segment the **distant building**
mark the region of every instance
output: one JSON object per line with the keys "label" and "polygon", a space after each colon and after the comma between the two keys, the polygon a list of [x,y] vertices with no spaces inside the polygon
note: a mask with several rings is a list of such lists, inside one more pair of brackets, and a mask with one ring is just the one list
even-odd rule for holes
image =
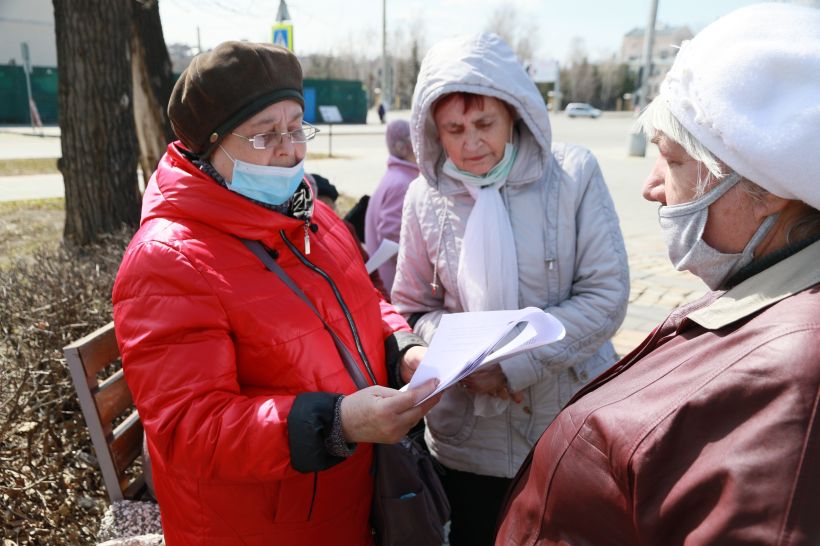
{"label": "distant building", "polygon": [[57,58],[53,11],[53,6],[51,0],[1,0],[0,5],[0,37],[0,65],[23,65],[20,43],[28,43],[32,66],[51,67],[57,67]]}
{"label": "distant building", "polygon": [[[649,101],[658,94],[660,84],[672,65],[681,42],[690,39],[694,36],[691,30],[686,26],[673,27],[663,25],[656,28],[654,38],[652,69],[649,80]],[[642,59],[644,43],[645,29],[641,28],[635,28],[626,34],[623,38],[620,55],[620,61],[627,64],[632,72],[637,73],[642,65]]]}

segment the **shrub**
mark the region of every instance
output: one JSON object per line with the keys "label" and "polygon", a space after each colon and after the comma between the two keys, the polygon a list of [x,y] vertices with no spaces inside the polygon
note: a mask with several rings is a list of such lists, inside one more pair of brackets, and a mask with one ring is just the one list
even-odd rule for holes
{"label": "shrub", "polygon": [[108,503],[90,440],[61,348],[111,320],[111,289],[129,234],[124,232],[104,239],[100,243],[77,254],[62,248],[41,248],[28,257],[15,259],[0,270],[0,361],[2,368],[0,387],[0,507],[4,537],[22,544],[94,544],[99,521]]}

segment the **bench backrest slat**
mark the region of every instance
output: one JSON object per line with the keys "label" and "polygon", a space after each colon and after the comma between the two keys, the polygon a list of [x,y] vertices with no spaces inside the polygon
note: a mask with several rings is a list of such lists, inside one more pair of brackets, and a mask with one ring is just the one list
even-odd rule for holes
{"label": "bench backrest slat", "polygon": [[131,415],[114,430],[109,446],[116,468],[122,475],[128,468],[141,453],[143,433],[143,427],[136,410],[134,410]]}
{"label": "bench backrest slat", "polygon": [[[125,472],[141,455],[143,428],[136,410],[122,370],[118,370],[109,377],[98,382],[98,374],[120,358],[116,340],[113,321],[79,340],[65,347],[64,352],[79,401],[88,428],[110,500],[113,502],[141,494],[144,484],[141,473],[134,479],[129,479]],[[114,428],[114,422],[127,414],[126,418]]]}
{"label": "bench backrest slat", "polygon": [[[99,387],[94,395],[101,422],[110,424],[119,416],[123,415],[127,410],[133,407],[133,400],[124,377],[123,371],[120,369],[103,383]],[[106,433],[112,432],[111,428],[107,428]]]}

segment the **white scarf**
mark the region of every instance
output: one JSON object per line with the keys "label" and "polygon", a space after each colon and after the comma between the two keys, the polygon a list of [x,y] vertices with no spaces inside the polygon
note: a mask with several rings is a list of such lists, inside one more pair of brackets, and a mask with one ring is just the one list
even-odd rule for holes
{"label": "white scarf", "polygon": [[[450,159],[444,163],[443,172],[462,182],[475,201],[467,221],[460,251],[457,278],[460,301],[465,312],[518,309],[518,266],[512,226],[500,190],[506,182],[517,152],[511,143],[507,143],[503,159],[484,176],[480,177],[457,169]],[[509,401],[481,393],[475,397],[475,414],[487,417],[497,415],[506,410]]]}
{"label": "white scarf", "polygon": [[467,221],[460,251],[457,277],[460,301],[465,311],[480,311],[518,309],[518,270],[514,238],[511,223],[499,189],[505,184],[516,155],[514,146],[509,143],[505,147],[504,157],[485,176],[478,176],[459,170],[448,158],[443,167],[444,173],[462,182],[475,201],[474,205]]}

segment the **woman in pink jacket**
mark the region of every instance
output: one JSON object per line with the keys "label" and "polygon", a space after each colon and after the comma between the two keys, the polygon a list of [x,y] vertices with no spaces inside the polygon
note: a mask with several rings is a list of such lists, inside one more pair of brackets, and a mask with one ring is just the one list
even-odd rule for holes
{"label": "woman in pink jacket", "polygon": [[[389,153],[387,170],[369,201],[365,221],[365,244],[369,254],[373,255],[385,239],[397,243],[400,237],[403,202],[410,183],[419,176],[419,172],[412,146],[409,123],[405,120],[394,120],[387,125],[386,140]],[[396,258],[394,256],[377,269],[388,295],[391,291],[396,271]]]}

